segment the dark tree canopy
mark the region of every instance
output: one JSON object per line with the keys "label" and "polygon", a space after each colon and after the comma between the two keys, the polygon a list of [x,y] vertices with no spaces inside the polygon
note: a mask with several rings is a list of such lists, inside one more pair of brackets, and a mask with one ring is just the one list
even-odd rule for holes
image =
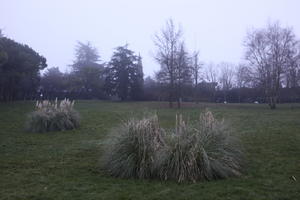
{"label": "dark tree canopy", "polygon": [[85,43],[79,42],[78,42],[75,48],[75,59],[73,65],[74,70],[78,70],[76,69],[87,65],[94,65],[100,61],[100,57],[98,51],[95,47],[94,48],[90,42]]}
{"label": "dark tree canopy", "polygon": [[121,46],[116,48],[110,61],[107,68],[106,84],[106,88],[107,92],[111,95],[117,95],[122,101],[131,99],[132,100],[141,100],[143,95],[143,72],[142,61],[140,56],[136,56],[134,52],[128,49],[128,45],[124,45],[126,46]]}
{"label": "dark tree canopy", "polygon": [[100,57],[96,48],[91,45],[88,41],[86,44],[79,42],[78,43],[75,49],[75,60],[73,64],[73,70],[69,76],[69,91],[72,93],[77,93],[77,97],[82,98],[104,98],[103,86],[104,86],[104,65],[99,63]]}
{"label": "dark tree canopy", "polygon": [[64,98],[62,95],[63,91],[67,90],[66,89],[66,83],[65,75],[61,72],[60,71],[58,67],[54,67],[47,69],[47,70],[42,77],[41,82],[41,87],[43,95],[44,98],[47,99]]}
{"label": "dark tree canopy", "polygon": [[40,70],[44,69],[47,65],[46,60],[43,56],[41,56],[35,51],[27,45],[23,45],[5,37],[1,37],[0,40],[0,101],[10,101],[18,99],[31,99],[35,97],[39,85],[40,79]]}

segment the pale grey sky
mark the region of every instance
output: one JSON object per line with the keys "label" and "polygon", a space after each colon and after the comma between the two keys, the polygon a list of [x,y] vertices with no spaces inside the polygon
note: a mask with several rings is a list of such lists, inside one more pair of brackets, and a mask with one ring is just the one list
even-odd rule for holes
{"label": "pale grey sky", "polygon": [[129,43],[129,47],[136,52],[140,52],[143,58],[144,69],[145,75],[151,75],[160,68],[154,60],[151,52],[154,52],[153,37],[164,26],[167,19],[171,18],[183,28],[185,40],[190,51],[196,49],[200,51],[201,60],[207,63],[211,62],[218,63],[223,61],[237,63],[243,58],[243,41],[248,30],[265,26],[267,22],[277,20],[284,26],[292,26],[296,35],[300,38],[300,0],[151,0],[147,1],[139,0],[0,0],[0,26],[5,35],[21,43],[27,44],[47,58],[48,67],[59,66],[62,71],[66,70],[74,57],[74,47],[77,41],[90,41],[98,50],[103,61],[109,61],[115,47]]}

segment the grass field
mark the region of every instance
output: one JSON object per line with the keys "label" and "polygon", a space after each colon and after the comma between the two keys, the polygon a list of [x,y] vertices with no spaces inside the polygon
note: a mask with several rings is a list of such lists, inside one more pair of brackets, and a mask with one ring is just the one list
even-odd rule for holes
{"label": "grass field", "polygon": [[[181,110],[167,108],[167,103],[140,102],[124,103],[117,103],[94,101],[79,101],[75,107],[81,113],[82,125],[79,130],[60,132],[53,132],[45,134],[27,133],[23,131],[26,116],[34,107],[34,102],[0,103],[0,199],[32,200],[65,199],[98,199],[199,199],[203,200],[207,199],[280,200],[300,200],[300,105],[279,105],[277,110],[269,110],[266,105],[216,104],[185,104]],[[246,155],[245,171],[243,177],[207,182],[178,184],[174,182],[162,182],[158,180],[127,180],[109,177],[99,168],[99,160],[104,137],[108,134],[110,129],[129,117],[139,115],[146,111],[156,111],[163,126],[167,128],[173,126],[176,113],[182,113],[187,119],[196,119],[205,108],[209,108],[215,113],[217,118],[225,118],[232,128],[234,133],[241,139]]]}

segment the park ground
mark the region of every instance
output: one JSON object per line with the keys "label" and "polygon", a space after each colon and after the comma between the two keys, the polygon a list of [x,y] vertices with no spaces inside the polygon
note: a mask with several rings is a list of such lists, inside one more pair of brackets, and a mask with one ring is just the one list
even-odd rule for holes
{"label": "park ground", "polygon": [[[0,200],[28,200],[97,199],[188,199],[215,200],[219,199],[268,200],[300,200],[300,104],[282,104],[275,110],[270,110],[267,105],[233,104],[203,104],[185,103],[182,109],[168,109],[167,103],[155,102],[134,102],[122,103],[95,101],[80,101],[75,103],[75,107],[81,114],[81,127],[77,130],[39,134],[24,132],[25,116],[34,109],[35,102],[0,103]],[[170,128],[175,124],[175,113],[182,113],[185,118],[191,120],[197,119],[200,113],[207,108],[211,109],[218,119],[224,119],[232,129],[233,133],[240,139],[244,149],[246,160],[242,177],[216,181],[193,183],[177,183],[173,181],[121,179],[108,176],[105,172],[100,169],[100,160],[104,138],[108,135],[111,129],[130,117],[135,116],[140,116],[145,112],[156,112],[163,127]]]}

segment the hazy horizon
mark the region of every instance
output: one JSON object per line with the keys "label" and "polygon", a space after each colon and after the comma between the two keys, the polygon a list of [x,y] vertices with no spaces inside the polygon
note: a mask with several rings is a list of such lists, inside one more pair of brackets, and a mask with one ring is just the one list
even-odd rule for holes
{"label": "hazy horizon", "polygon": [[152,54],[155,50],[152,37],[163,28],[167,19],[172,18],[176,24],[182,27],[186,43],[189,51],[200,50],[200,60],[206,63],[230,62],[237,63],[243,59],[243,41],[249,29],[263,27],[270,21],[279,21],[282,26],[292,27],[298,39],[300,35],[299,10],[300,2],[296,0],[241,1],[236,0],[218,1],[194,1],[190,0],[184,1],[156,1],[140,1],[136,0],[122,1],[107,1],[103,2],[90,0],[86,1],[46,1],[30,0],[26,1],[10,0],[0,0],[2,10],[0,14],[0,28],[6,36],[18,42],[27,44],[46,58],[48,67],[58,67],[64,72],[68,69],[74,58],[74,48],[77,41],[89,42],[98,49],[102,61],[109,61],[115,47],[128,43],[130,49],[140,54],[143,58],[144,74],[151,75],[160,68],[154,60]]}

